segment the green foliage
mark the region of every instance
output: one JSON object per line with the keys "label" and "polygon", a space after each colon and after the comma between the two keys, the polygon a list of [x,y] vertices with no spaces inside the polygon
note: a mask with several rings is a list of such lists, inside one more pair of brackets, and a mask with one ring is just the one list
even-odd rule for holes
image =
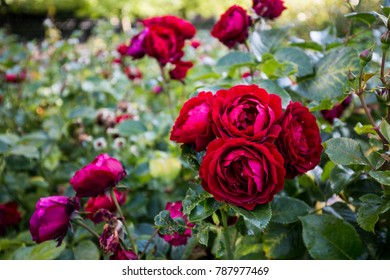
{"label": "green foliage", "polygon": [[300,200],[289,197],[275,197],[271,204],[272,212],[272,222],[277,223],[284,224],[288,224],[292,223],[297,222],[299,217],[309,214],[311,208],[304,202]]}
{"label": "green foliage", "polygon": [[351,165],[355,164],[364,165],[368,165],[367,159],[365,158],[361,148],[358,142],[352,139],[346,138],[336,138],[328,140],[324,145],[326,153],[333,162],[337,164],[346,165]]}
{"label": "green foliage", "polygon": [[239,207],[231,206],[235,212],[239,214],[243,217],[246,229],[247,235],[256,235],[264,230],[270,221],[272,216],[272,212],[270,204],[257,205],[253,210],[249,211],[245,209]]}

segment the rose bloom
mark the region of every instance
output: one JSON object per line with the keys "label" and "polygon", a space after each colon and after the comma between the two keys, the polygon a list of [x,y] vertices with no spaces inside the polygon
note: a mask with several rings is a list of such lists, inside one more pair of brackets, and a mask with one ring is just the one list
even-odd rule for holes
{"label": "rose bloom", "polygon": [[210,142],[215,138],[212,128],[211,121],[211,109],[213,101],[213,94],[210,92],[201,92],[196,96],[186,101],[183,106],[178,117],[175,122],[170,135],[170,140],[174,141],[178,143],[190,144],[195,146],[195,150],[199,152],[205,149]]}
{"label": "rose bloom", "polygon": [[[107,194],[102,194],[95,197],[91,197],[87,202],[85,208],[85,212],[86,212],[90,213],[86,216],[96,223],[100,223],[103,220],[99,218],[94,216],[94,215],[98,210],[103,209],[109,210],[110,212],[114,212],[116,211],[116,207],[114,202],[112,199],[111,195]],[[119,191],[115,189],[114,192],[116,197],[119,204],[119,205],[123,205],[125,203],[126,199],[126,193],[124,192],[119,192]]]}
{"label": "rose bloom", "polygon": [[283,0],[253,0],[253,5],[252,7],[258,16],[265,18],[272,19],[279,17],[285,8]]}
{"label": "rose bloom", "polygon": [[0,235],[5,233],[7,228],[10,226],[16,225],[20,223],[21,219],[21,214],[18,210],[18,204],[15,202],[7,202],[9,203],[0,204]]}
{"label": "rose bloom", "polygon": [[110,260],[138,260],[138,256],[132,251],[127,251],[120,248],[115,254],[110,256]]}
{"label": "rose bloom", "polygon": [[210,143],[208,147],[199,170],[199,175],[202,180],[202,187],[208,192],[213,195],[216,200],[225,202],[249,210],[253,210],[256,205],[268,203],[273,199],[274,195],[281,191],[284,185],[285,170],[283,166],[284,161],[282,156],[274,145],[269,143],[259,144],[240,138],[231,138],[226,141],[222,139],[217,139]]}
{"label": "rose bloom", "polygon": [[283,155],[286,172],[286,178],[290,179],[302,174],[312,169],[319,164],[322,151],[320,131],[317,125],[315,116],[309,112],[309,110],[299,102],[290,102],[279,122],[282,130],[278,138],[275,142],[281,154]]}
{"label": "rose bloom", "polygon": [[133,57],[134,59],[138,59],[142,58],[145,54],[145,50],[144,43],[146,37],[149,31],[148,28],[145,28],[145,29],[131,39],[130,44],[127,49],[126,51],[126,55]]}
{"label": "rose bloom", "polygon": [[340,118],[343,113],[345,110],[349,105],[351,103],[352,97],[350,94],[344,101],[339,104],[335,105],[332,109],[328,110],[321,110],[320,112],[324,119],[325,119],[331,124],[333,124],[335,118]]}
{"label": "rose bloom", "polygon": [[183,219],[185,222],[187,227],[183,234],[176,232],[170,235],[163,235],[159,233],[160,237],[161,237],[167,242],[173,246],[175,246],[186,245],[188,240],[192,235],[192,226],[193,228],[195,224],[189,223],[187,217],[183,214],[182,209],[182,204],[181,200],[176,202],[168,202],[166,205],[165,210],[167,210],[170,212],[170,216],[172,219],[179,218]]}
{"label": "rose bloom", "polygon": [[123,56],[124,55],[126,55],[128,48],[128,46],[127,45],[123,43],[124,44],[120,44],[117,48],[118,49],[116,49],[119,54]]}
{"label": "rose bloom", "polygon": [[171,79],[178,80],[182,81],[186,76],[188,71],[192,66],[193,68],[193,63],[191,62],[182,61],[178,61],[174,63],[175,67],[173,70],[169,71],[169,76],[170,74]]}
{"label": "rose bloom", "polygon": [[121,180],[125,177],[126,173],[121,163],[116,159],[111,157],[107,154],[100,154],[89,164],[81,169],[77,171],[70,181],[70,183],[73,187],[76,192],[76,197],[83,197],[96,196],[101,194],[115,186]]}
{"label": "rose bloom", "polygon": [[272,141],[277,138],[280,131],[280,127],[277,123],[283,112],[280,96],[269,94],[263,89],[255,85],[238,85],[226,90],[220,90],[216,92],[213,103],[212,110],[212,117],[214,124],[214,131],[217,136],[226,139],[231,137],[236,138],[242,137],[251,141],[261,142],[268,141]]}
{"label": "rose bloom", "polygon": [[77,198],[61,196],[52,196],[48,197],[40,198],[36,205],[36,209],[30,220],[30,231],[33,241],[40,243],[49,240],[56,240],[59,246],[65,237],[69,227],[71,215],[80,208],[79,200]]}
{"label": "rose bloom", "polygon": [[219,20],[212,29],[211,34],[214,37],[218,39],[225,45],[229,48],[233,47],[239,43],[244,43],[248,37],[248,28],[252,25],[251,20],[246,10],[239,6],[233,5],[223,14],[221,16]]}

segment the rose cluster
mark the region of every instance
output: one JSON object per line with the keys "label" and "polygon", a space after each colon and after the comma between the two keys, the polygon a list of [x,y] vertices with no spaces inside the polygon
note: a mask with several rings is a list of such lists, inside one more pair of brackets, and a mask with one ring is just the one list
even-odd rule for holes
{"label": "rose cluster", "polygon": [[315,118],[304,105],[298,102],[291,102],[283,112],[280,97],[254,85],[238,85],[226,90],[222,89],[213,94],[209,92],[202,92],[185,102],[171,132],[170,139],[176,142],[190,145],[198,152],[206,150],[199,171],[199,175],[202,180],[202,187],[219,201],[223,201],[230,204],[252,210],[256,205],[268,203],[273,199],[274,195],[282,190],[285,178],[293,178],[314,168],[319,163],[322,150],[320,133]]}
{"label": "rose cluster", "polygon": [[249,29],[259,17],[265,19],[272,20],[280,16],[284,9],[286,9],[282,0],[253,0],[252,10],[257,14],[252,18],[245,9],[237,5],[233,5],[223,14],[214,26],[210,34],[229,48],[233,48],[238,44],[244,44],[249,35]]}
{"label": "rose cluster", "polygon": [[89,197],[85,207],[85,212],[87,212],[87,217],[96,223],[104,221],[107,223],[99,240],[101,248],[107,253],[112,253],[111,259],[134,259],[137,257],[133,252],[121,247],[119,240],[122,229],[122,224],[119,218],[110,213],[116,211],[116,207],[114,199],[108,195],[108,191],[112,190],[118,204],[123,204],[126,199],[126,194],[113,189],[125,176],[126,172],[120,162],[116,159],[111,157],[107,154],[99,154],[92,162],[76,172],[69,182],[71,184],[76,193],[75,197],[59,196],[52,196],[40,198],[36,205],[36,209],[30,220],[30,231],[32,238],[35,242],[40,243],[49,240],[56,240],[60,245],[67,234],[70,225],[70,221],[74,219],[81,219],[78,213],[80,209],[80,198]]}
{"label": "rose cluster", "polygon": [[196,32],[195,27],[189,22],[181,18],[167,14],[167,16],[155,17],[143,20],[141,22],[144,26],[143,30],[132,38],[129,45],[123,44],[117,48],[118,52],[123,56],[130,56],[134,59],[139,59],[147,55],[157,60],[161,68],[163,68],[169,63],[173,65],[173,69],[169,71],[170,79],[183,80],[186,75],[188,70],[193,66],[192,62],[182,60],[184,53],[183,49],[185,44],[185,40],[193,38]]}

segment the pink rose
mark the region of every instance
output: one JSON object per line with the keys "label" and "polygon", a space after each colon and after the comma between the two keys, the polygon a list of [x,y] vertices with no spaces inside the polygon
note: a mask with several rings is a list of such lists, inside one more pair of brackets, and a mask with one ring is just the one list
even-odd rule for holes
{"label": "pink rose", "polygon": [[192,98],[185,102],[177,119],[176,120],[171,132],[170,139],[178,143],[182,143],[194,145],[197,152],[204,150],[207,146],[215,137],[212,128],[211,121],[211,109],[213,101],[213,94],[210,92],[200,92],[197,96]]}
{"label": "pink rose", "polygon": [[89,164],[76,172],[70,182],[76,192],[76,197],[81,197],[96,196],[103,193],[108,190],[115,186],[121,180],[125,177],[126,173],[121,163],[116,159],[111,157],[107,154],[100,154]]}
{"label": "pink rose", "polygon": [[30,231],[33,241],[40,243],[49,240],[56,240],[59,246],[66,235],[66,234],[70,225],[70,218],[74,211],[79,210],[80,206],[78,198],[71,198],[63,196],[52,196],[50,197],[40,198],[36,205],[36,209],[30,220]]}

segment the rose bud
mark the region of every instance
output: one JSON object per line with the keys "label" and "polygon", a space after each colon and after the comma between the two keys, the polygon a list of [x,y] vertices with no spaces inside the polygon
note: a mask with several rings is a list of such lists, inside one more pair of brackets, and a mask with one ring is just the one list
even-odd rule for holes
{"label": "rose bud", "polygon": [[272,201],[274,195],[281,191],[284,185],[285,170],[283,166],[284,161],[282,156],[274,145],[269,143],[260,144],[241,138],[230,138],[226,140],[221,139],[217,139],[209,144],[199,170],[199,175],[202,180],[202,187],[208,192],[213,195],[215,199],[235,206],[242,207],[248,210],[253,210],[256,205],[264,204]]}
{"label": "rose bud", "polygon": [[110,260],[138,260],[138,256],[132,251],[126,251],[121,248],[117,250],[117,251],[114,255],[110,256]]}
{"label": "rose bud", "polygon": [[186,76],[188,71],[192,66],[193,68],[193,64],[192,62],[178,61],[174,63],[175,67],[173,70],[169,71],[169,76],[170,74],[171,79],[178,80],[182,81]]}
{"label": "rose bud", "polygon": [[33,241],[40,243],[49,240],[55,240],[58,242],[57,246],[60,245],[65,237],[70,226],[70,220],[73,213],[80,209],[79,199],[73,197],[57,196],[49,196],[51,197],[40,198],[36,205],[36,209],[30,220],[30,231]]}
{"label": "rose bud", "polygon": [[152,90],[154,92],[152,93],[159,94],[163,91],[163,87],[159,85],[155,85],[157,86],[154,86]]}
{"label": "rose bud", "polygon": [[372,60],[374,46],[372,46],[372,47],[361,52],[359,55],[361,65],[364,66],[369,62]]}
{"label": "rose bud", "polygon": [[175,122],[170,135],[170,140],[174,141],[178,143],[190,144],[195,146],[195,150],[199,152],[205,149],[210,142],[215,138],[212,128],[211,111],[213,100],[213,94],[210,92],[200,92],[197,96],[192,98],[185,102],[178,117]]}
{"label": "rose bud", "polygon": [[191,47],[194,47],[192,48],[196,49],[201,46],[201,45],[200,41],[196,40],[192,40],[190,43]]}
{"label": "rose bud", "polygon": [[122,56],[126,55],[127,54],[128,46],[125,44],[121,44],[116,48],[118,49],[116,49],[118,53]]}
{"label": "rose bud", "polygon": [[4,234],[5,233],[7,228],[11,226],[13,226],[19,224],[21,220],[21,214],[18,210],[18,204],[15,202],[9,202],[4,204],[0,204],[0,235]]}
{"label": "rose bud", "polygon": [[282,0],[253,0],[253,4],[252,7],[254,11],[255,11],[257,15],[263,18],[271,19],[271,20],[280,16],[282,12],[286,9]]}
{"label": "rose bud", "polygon": [[123,167],[121,163],[116,159],[111,157],[107,154],[100,154],[89,164],[76,172],[74,176],[71,178],[70,183],[73,187],[76,192],[76,197],[83,197],[96,196],[101,194],[105,192],[116,186],[120,180],[121,180],[126,176],[126,172]]}
{"label": "rose bud", "polygon": [[328,110],[321,110],[320,112],[323,117],[332,125],[335,118],[340,118],[340,117],[351,102],[352,98],[352,97],[350,94],[344,101],[339,104],[335,105],[332,109]]}
{"label": "rose bud", "polygon": [[[111,212],[115,212],[116,210],[116,206],[113,200],[112,199],[111,195],[106,194],[102,194],[95,197],[91,197],[87,202],[85,208],[85,212],[90,213],[86,216],[90,219],[95,223],[99,223],[103,221],[102,219],[96,216],[95,215],[96,212],[101,209],[105,209],[110,211]],[[119,204],[119,205],[123,205],[125,203],[126,199],[126,193],[117,191],[115,188],[114,192],[116,197]]]}
{"label": "rose bud", "polygon": [[216,38],[229,48],[233,48],[236,44],[240,43],[244,43],[248,37],[248,28],[252,25],[251,20],[246,10],[239,6],[233,5],[223,14],[221,16],[218,22],[214,26],[211,32],[211,35]]}
{"label": "rose bud", "polygon": [[282,129],[279,136],[275,142],[284,159],[284,165],[286,169],[286,178],[291,179],[312,169],[319,164],[322,151],[320,131],[317,125],[315,116],[309,112],[309,110],[299,102],[290,102],[279,122]]}
{"label": "rose bud", "polygon": [[213,102],[212,111],[212,117],[214,124],[213,128],[216,136],[224,139],[233,138],[244,138],[249,140],[258,142],[273,141],[277,138],[281,129],[278,122],[283,112],[282,107],[281,98],[274,94],[268,94],[267,91],[255,85],[238,85],[226,90],[220,90],[216,92]]}
{"label": "rose bud", "polygon": [[193,228],[195,224],[189,223],[187,217],[183,214],[182,209],[182,204],[181,200],[176,202],[168,202],[166,205],[165,210],[168,210],[170,213],[170,217],[173,219],[180,218],[184,220],[187,228],[185,229],[184,233],[180,234],[181,233],[176,232],[170,235],[167,234],[163,235],[159,233],[160,237],[161,237],[167,242],[173,246],[175,246],[186,245],[188,240],[192,235],[192,226]]}

